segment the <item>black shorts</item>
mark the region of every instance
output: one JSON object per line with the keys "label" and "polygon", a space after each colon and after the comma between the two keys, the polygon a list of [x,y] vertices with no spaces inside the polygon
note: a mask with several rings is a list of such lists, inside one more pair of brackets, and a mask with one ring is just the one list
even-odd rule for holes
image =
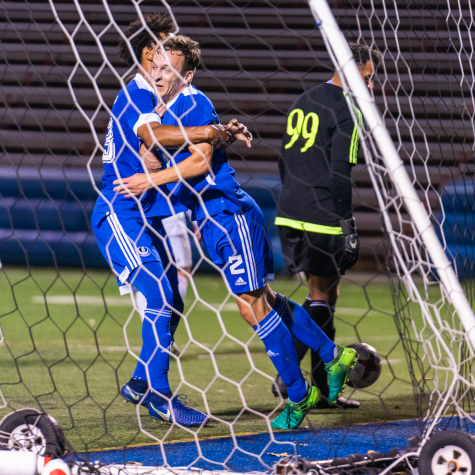
{"label": "black shorts", "polygon": [[308,272],[312,275],[320,277],[329,277],[345,274],[339,270],[340,264],[344,251],[344,240],[342,235],[333,235],[310,232],[295,229],[285,226],[279,226],[279,235],[282,247],[284,258],[289,274],[295,274],[299,272]]}

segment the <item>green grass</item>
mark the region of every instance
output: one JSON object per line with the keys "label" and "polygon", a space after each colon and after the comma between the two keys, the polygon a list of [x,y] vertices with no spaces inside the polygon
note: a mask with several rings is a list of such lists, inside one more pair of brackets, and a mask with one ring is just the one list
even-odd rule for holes
{"label": "green grass", "polygon": [[[141,342],[141,324],[139,316],[133,312],[129,296],[119,297],[116,281],[109,272],[95,271],[62,270],[59,275],[52,269],[33,269],[6,268],[0,275],[0,325],[7,344],[0,344],[0,387],[9,405],[0,411],[0,417],[20,407],[40,407],[58,419],[76,450],[107,448],[163,440],[181,440],[193,437],[196,430],[170,429],[169,424],[152,421],[144,408],[139,409],[142,432],[136,415],[136,408],[123,402],[117,392],[133,372],[136,360],[126,349],[124,327],[130,349],[138,355]],[[239,315],[219,276],[200,275],[195,278],[197,297],[212,305],[226,303],[220,315],[194,297],[193,288],[189,288],[186,305],[188,315],[177,331],[176,342],[182,350],[181,358],[172,360],[170,371],[171,388],[187,394],[190,405],[204,410],[207,406],[220,421],[213,421],[199,432],[199,438],[231,435],[231,428],[236,434],[268,431],[266,416],[284,408],[269,390],[275,371],[259,339]],[[382,279],[367,282],[347,279],[342,283],[336,321],[338,343],[347,344],[361,340],[375,346],[386,361],[380,379],[366,391],[348,389],[344,395],[361,400],[361,409],[354,411],[322,410],[309,413],[311,427],[347,425],[415,417],[413,390],[402,346],[394,323],[391,294],[386,280]],[[305,287],[293,279],[279,278],[271,287],[301,303],[306,295]],[[53,297],[74,295],[78,297],[77,302],[54,303]],[[303,369],[309,369],[309,357],[302,364]],[[104,295],[109,305],[101,303]]]}

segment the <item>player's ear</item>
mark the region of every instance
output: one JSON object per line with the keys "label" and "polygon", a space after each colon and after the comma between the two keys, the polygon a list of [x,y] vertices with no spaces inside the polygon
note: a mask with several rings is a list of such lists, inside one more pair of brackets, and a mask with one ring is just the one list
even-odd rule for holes
{"label": "player's ear", "polygon": [[142,53],[142,58],[148,60],[148,61],[152,61],[156,53],[157,48],[149,47],[147,46],[143,48]]}
{"label": "player's ear", "polygon": [[194,76],[195,70],[188,70],[184,75],[184,79],[188,84],[192,82]]}

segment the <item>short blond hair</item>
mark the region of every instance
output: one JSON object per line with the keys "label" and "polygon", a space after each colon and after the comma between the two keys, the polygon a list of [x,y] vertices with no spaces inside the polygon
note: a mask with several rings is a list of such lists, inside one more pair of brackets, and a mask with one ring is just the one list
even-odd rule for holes
{"label": "short blond hair", "polygon": [[163,46],[166,51],[182,53],[180,54],[184,56],[185,66],[186,70],[190,70],[194,71],[199,65],[201,61],[201,50],[199,46],[199,43],[186,36],[178,35],[179,36],[171,37],[167,38]]}

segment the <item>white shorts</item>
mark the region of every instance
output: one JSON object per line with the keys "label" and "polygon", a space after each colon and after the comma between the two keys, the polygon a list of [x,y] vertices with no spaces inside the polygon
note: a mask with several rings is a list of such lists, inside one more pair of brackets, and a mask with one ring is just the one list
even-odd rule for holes
{"label": "white shorts", "polygon": [[192,258],[189,234],[187,229],[185,212],[182,212],[161,220],[172,247],[176,263],[181,268],[191,268],[192,264]]}

